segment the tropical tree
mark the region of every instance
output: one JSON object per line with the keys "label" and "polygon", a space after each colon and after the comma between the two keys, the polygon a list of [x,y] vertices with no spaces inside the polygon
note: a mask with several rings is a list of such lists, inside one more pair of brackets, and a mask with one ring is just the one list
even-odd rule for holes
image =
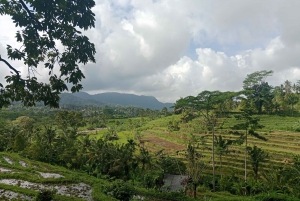
{"label": "tropical tree", "polygon": [[168,174],[183,175],[186,171],[186,167],[185,163],[181,160],[175,157],[170,156],[169,154],[164,152],[164,150],[160,150],[155,154],[156,158],[156,162],[157,164],[162,170],[164,174]]}
{"label": "tropical tree", "polygon": [[236,119],[240,122],[232,127],[232,129],[241,131],[242,130],[244,131],[240,133],[242,138],[244,139],[245,145],[245,161],[244,165],[245,169],[245,182],[247,182],[247,162],[248,142],[248,135],[250,135],[253,137],[266,141],[267,139],[263,136],[256,132],[257,129],[261,129],[264,126],[259,123],[260,119],[258,117],[254,117],[254,109],[249,102],[250,101],[245,101],[245,104],[241,114],[240,115],[236,115]]}
{"label": "tropical tree", "polygon": [[219,100],[215,107],[216,113],[217,113],[222,117],[226,117],[230,111],[231,111],[235,108],[234,99],[238,97],[239,93],[236,92],[232,92],[228,91],[226,92],[222,92],[219,96],[220,102]]}
{"label": "tropical tree", "polygon": [[292,94],[287,95],[286,100],[287,104],[290,105],[291,109],[290,107],[291,115],[294,116],[294,105],[298,103],[299,101],[299,95],[295,93],[290,93]]}
{"label": "tropical tree", "polygon": [[203,118],[205,127],[212,132],[212,158],[213,178],[213,189],[215,192],[215,128],[217,124],[217,120],[219,116],[217,112],[216,111],[216,106],[227,98],[227,96],[222,96],[222,93],[219,91],[204,91],[200,93],[199,93],[197,97],[194,98],[192,103],[196,109]]}
{"label": "tropical tree", "polygon": [[234,143],[234,141],[233,140],[225,139],[220,135],[218,136],[219,137],[215,136],[215,140],[216,152],[219,156],[220,166],[222,169],[222,156],[230,151],[227,149],[230,148],[228,147]]}
{"label": "tropical tree", "polygon": [[[117,176],[122,178],[127,181],[130,177],[130,171],[134,170],[134,169],[137,165],[136,166],[137,162],[135,156],[134,158],[134,153],[136,149],[136,143],[132,140],[128,140],[126,144],[118,145],[114,145],[115,149],[115,153],[111,165],[109,172],[110,175]],[[143,153],[146,154],[146,153],[147,152]]]}
{"label": "tropical tree", "polygon": [[58,157],[56,150],[60,149],[59,145],[55,144],[54,141],[56,135],[56,131],[50,123],[48,124],[50,125],[43,125],[43,129],[39,129],[34,133],[33,142],[26,147],[25,151],[24,151],[27,156],[33,159],[38,160],[45,162],[51,162],[49,163],[58,162]]}
{"label": "tropical tree", "polygon": [[274,90],[273,94],[274,94],[273,102],[277,107],[277,111],[280,111],[289,112],[293,117],[294,113],[294,107],[299,101],[299,89],[298,83],[295,83],[294,85],[288,80],[287,79],[284,83],[279,86],[275,87]]}
{"label": "tropical tree", "polygon": [[185,109],[185,110],[181,112],[180,118],[183,123],[186,123],[190,121],[194,118],[195,118],[195,115],[193,114],[193,110],[189,108]]}
{"label": "tropical tree", "polygon": [[260,148],[256,147],[258,146],[253,146],[253,148],[249,147],[248,148],[248,153],[250,157],[250,162],[252,166],[253,171],[256,183],[258,180],[258,172],[262,162],[266,162],[268,158],[269,157],[267,153]]}
{"label": "tropical tree", "polygon": [[68,111],[62,111],[57,113],[55,119],[56,123],[61,130],[62,128],[63,134],[64,132],[65,137],[75,139],[77,136],[78,128],[86,125],[82,112]]}
{"label": "tropical tree", "polygon": [[192,180],[193,190],[193,195],[196,200],[196,191],[197,187],[200,183],[201,179],[201,177],[205,168],[207,167],[205,163],[199,159],[203,158],[202,157],[202,155],[196,151],[195,147],[193,145],[189,144],[188,145],[186,155],[187,161],[188,159],[187,168],[187,173],[191,179]]}
{"label": "tropical tree", "polygon": [[15,126],[19,127],[20,131],[22,134],[24,138],[24,140],[30,142],[31,140],[34,128],[34,126],[35,120],[29,117],[25,116],[21,116],[16,119],[17,120],[12,121],[12,122]]}
{"label": "tropical tree", "polygon": [[193,112],[194,106],[193,102],[194,98],[193,96],[187,96],[187,97],[178,99],[172,108],[174,108],[174,112],[177,114],[179,114],[183,112],[188,109],[192,112]]}
{"label": "tropical tree", "polygon": [[139,146],[139,150],[140,154],[137,157],[138,161],[142,163],[142,170],[143,172],[145,168],[148,164],[149,168],[151,166],[151,162],[152,158],[149,152],[145,147]]}
{"label": "tropical tree", "polygon": [[179,123],[177,120],[173,119],[170,121],[169,120],[168,127],[168,131],[170,132],[175,131],[179,131],[180,130]]}
{"label": "tropical tree", "polygon": [[60,160],[63,165],[67,165],[70,168],[75,165],[77,165],[76,162],[77,153],[78,151],[75,145],[76,145],[78,135],[78,131],[79,127],[84,126],[85,122],[83,116],[81,112],[69,111],[64,111],[56,113],[55,122],[59,129],[63,130],[62,131],[59,135],[59,139],[56,144],[56,149],[59,154],[60,152],[59,156]]}
{"label": "tropical tree", "polygon": [[104,139],[107,140],[115,140],[119,139],[119,138],[117,134],[117,127],[115,126],[110,126],[107,130],[104,135]]}
{"label": "tropical tree", "polygon": [[168,114],[168,110],[167,107],[163,107],[161,111],[161,114],[165,116],[169,115]]}
{"label": "tropical tree", "polygon": [[284,92],[283,85],[279,86],[274,87],[273,93],[273,97],[272,102],[273,103],[275,112],[280,112],[285,109],[285,105],[286,105],[284,98]]}
{"label": "tropical tree", "polygon": [[[7,83],[6,86],[0,83],[0,108],[9,104],[14,101],[20,101],[26,106],[33,106],[37,102],[42,102],[53,107],[58,107],[59,103],[59,95],[62,91],[69,90],[67,85],[71,86],[71,91],[76,92],[82,89],[80,82],[84,77],[79,65],[81,64],[85,65],[89,62],[95,62],[95,47],[81,31],[94,27],[95,17],[91,9],[95,4],[94,0],[87,0],[83,1],[75,0],[62,0],[44,1],[38,0],[34,1],[28,0],[2,0],[0,6],[0,15],[7,15],[11,17],[16,27],[18,27],[15,37],[19,45],[17,48],[7,44],[7,54],[8,60],[0,55],[0,62],[11,70],[12,74],[5,77]],[[44,83],[37,80],[35,74],[42,66],[49,71],[49,82]],[[21,60],[27,68],[28,76],[24,76],[23,72],[18,71],[16,66],[12,66],[8,59],[13,60]]]}
{"label": "tropical tree", "polygon": [[284,97],[283,97],[286,104],[286,105],[290,106],[290,111],[292,116],[293,116],[294,110],[294,105],[298,103],[299,101],[299,94],[297,94],[297,86],[295,83],[293,87],[292,83],[288,80],[286,80],[283,85],[284,93],[283,92]]}
{"label": "tropical tree", "polygon": [[259,71],[249,74],[243,82],[243,89],[246,96],[249,101],[253,101],[255,104],[258,113],[262,113],[262,109],[265,104],[271,103],[273,98],[272,94],[272,90],[273,88],[265,81],[267,77],[272,75],[273,71],[269,71],[263,70],[264,71]]}
{"label": "tropical tree", "polygon": [[23,135],[20,133],[16,135],[14,139],[14,142],[13,147],[14,151],[21,151],[25,149],[27,145],[27,142],[24,136],[25,135]]}

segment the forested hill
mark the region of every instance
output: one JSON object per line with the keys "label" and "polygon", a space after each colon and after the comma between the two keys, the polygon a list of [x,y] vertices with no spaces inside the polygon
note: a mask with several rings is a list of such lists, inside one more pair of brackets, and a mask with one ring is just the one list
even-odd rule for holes
{"label": "forested hill", "polygon": [[103,106],[107,104],[110,105],[134,106],[145,108],[162,110],[161,109],[164,107],[168,107],[167,108],[171,107],[174,103],[163,103],[158,101],[155,97],[151,96],[146,96],[142,95],[142,96],[131,94],[126,94],[113,92],[101,93],[93,95],[91,95],[85,92],[78,92],[80,93],[68,94],[70,93],[65,93],[61,94],[60,106],[66,104],[71,105],[94,105]]}

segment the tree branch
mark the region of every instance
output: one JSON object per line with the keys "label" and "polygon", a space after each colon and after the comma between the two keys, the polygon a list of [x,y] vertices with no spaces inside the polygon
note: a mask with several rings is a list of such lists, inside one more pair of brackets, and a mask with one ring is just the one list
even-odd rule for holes
{"label": "tree branch", "polygon": [[35,17],[36,16],[31,15],[33,14],[31,13],[26,5],[23,1],[24,0],[19,0],[19,1],[22,5],[23,7],[26,11],[30,17],[31,18],[40,26],[41,30],[43,30],[43,26],[42,25]]}
{"label": "tree branch", "polygon": [[19,73],[21,72],[19,71],[18,71],[9,64],[6,60],[2,59],[1,54],[0,57],[0,61],[2,61],[12,70],[19,76],[17,77],[20,77]]}

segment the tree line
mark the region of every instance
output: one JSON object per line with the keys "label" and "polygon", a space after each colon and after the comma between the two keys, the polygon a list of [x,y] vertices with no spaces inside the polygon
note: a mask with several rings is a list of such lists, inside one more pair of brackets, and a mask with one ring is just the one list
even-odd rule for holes
{"label": "tree line", "polygon": [[284,114],[293,116],[298,103],[299,103],[300,93],[300,79],[295,84],[287,80],[279,86],[271,86],[266,80],[267,77],[272,75],[273,71],[268,71],[264,70],[262,71],[258,71],[248,75],[243,82],[243,90],[236,92],[204,91],[195,96],[188,96],[177,100],[174,107],[175,112],[178,113],[184,112],[185,116],[190,116],[186,113],[192,112],[202,105],[201,104],[206,103],[206,113],[213,104],[218,114],[223,115],[229,112],[233,112],[244,107],[247,101],[253,108],[255,113],[260,114]]}

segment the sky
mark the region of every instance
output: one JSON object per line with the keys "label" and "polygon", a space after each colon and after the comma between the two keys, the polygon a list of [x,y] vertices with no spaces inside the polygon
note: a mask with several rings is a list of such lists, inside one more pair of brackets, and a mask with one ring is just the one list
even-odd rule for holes
{"label": "sky", "polygon": [[[266,80],[273,86],[278,86],[288,79],[293,83],[300,79],[300,0],[285,1],[281,0],[228,0],[224,1],[212,0],[96,0],[96,6],[92,9],[96,16],[95,27],[85,33],[96,46],[96,63],[90,63],[81,67],[86,77],[82,82],[85,91],[91,94],[106,92],[119,92],[155,96],[160,102],[174,102],[181,97],[194,96],[205,90],[236,91],[241,90],[243,82],[247,75],[256,71],[267,70],[274,70],[273,75]],[[17,29],[8,16],[0,16],[0,55],[7,60],[6,45],[20,45],[16,43],[14,36]],[[0,83],[4,83],[4,77],[11,72],[4,63],[0,63]],[[12,65],[22,72],[22,76],[27,76],[27,69],[21,62],[11,61]],[[36,75],[40,81],[47,81],[48,72],[41,67]]]}

